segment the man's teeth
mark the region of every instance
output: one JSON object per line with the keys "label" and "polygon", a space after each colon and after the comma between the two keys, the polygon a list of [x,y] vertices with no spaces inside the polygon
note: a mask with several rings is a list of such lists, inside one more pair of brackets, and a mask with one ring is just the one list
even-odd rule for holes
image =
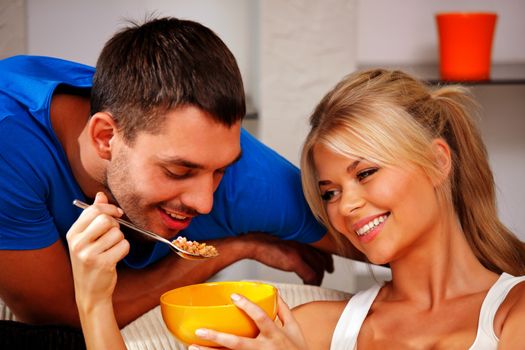
{"label": "man's teeth", "polygon": [[177,220],[184,220],[188,217],[185,216],[182,216],[177,214],[166,211],[164,212],[169,215],[171,217]]}
{"label": "man's teeth", "polygon": [[366,234],[374,228],[385,221],[387,219],[387,215],[383,215],[372,220],[368,223],[363,226],[356,231],[357,235],[361,236]]}

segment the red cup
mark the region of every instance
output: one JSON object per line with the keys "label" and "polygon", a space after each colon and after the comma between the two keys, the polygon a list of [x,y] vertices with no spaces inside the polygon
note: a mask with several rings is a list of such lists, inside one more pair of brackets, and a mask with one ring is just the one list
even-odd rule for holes
{"label": "red cup", "polygon": [[495,13],[438,13],[436,17],[438,32],[439,43],[440,75],[442,80],[451,81],[480,81],[489,80],[490,74],[492,44],[497,16]]}

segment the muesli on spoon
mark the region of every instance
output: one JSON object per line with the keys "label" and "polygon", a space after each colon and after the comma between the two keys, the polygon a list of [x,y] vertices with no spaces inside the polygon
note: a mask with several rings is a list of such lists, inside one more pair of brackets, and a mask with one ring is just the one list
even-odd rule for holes
{"label": "muesli on spoon", "polygon": [[207,245],[206,243],[202,243],[195,241],[189,240],[185,237],[180,236],[171,242],[178,247],[189,253],[199,255],[205,257],[214,257],[220,255],[215,247],[211,245]]}

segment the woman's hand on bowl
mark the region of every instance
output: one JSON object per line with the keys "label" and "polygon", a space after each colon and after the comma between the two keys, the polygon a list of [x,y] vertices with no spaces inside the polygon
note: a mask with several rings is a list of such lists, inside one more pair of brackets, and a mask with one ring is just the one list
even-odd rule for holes
{"label": "woman's hand on bowl", "polygon": [[[275,322],[259,307],[246,298],[240,295],[234,294],[232,300],[236,306],[244,311],[247,315],[251,317],[259,329],[260,332],[256,338],[250,338],[242,337],[231,334],[223,333],[208,329],[199,329],[195,332],[200,338],[217,343],[228,349],[239,350],[258,350],[262,349],[275,350],[303,350],[308,349],[305,342],[304,337],[298,324],[293,316],[291,311],[279,295],[278,298],[278,316],[282,325]],[[191,345],[189,350],[218,350],[215,348],[195,345]]]}

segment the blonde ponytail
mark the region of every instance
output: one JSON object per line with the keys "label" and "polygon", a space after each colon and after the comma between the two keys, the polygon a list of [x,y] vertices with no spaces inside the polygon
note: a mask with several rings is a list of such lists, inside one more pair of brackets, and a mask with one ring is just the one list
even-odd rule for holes
{"label": "blonde ponytail", "polygon": [[476,256],[485,267],[497,273],[505,272],[515,275],[525,275],[525,247],[500,221],[497,214],[495,187],[493,175],[489,165],[487,152],[477,127],[471,117],[478,108],[476,103],[464,88],[449,86],[437,89],[431,93],[432,98],[437,106],[438,114],[444,121],[442,130],[436,130],[449,144],[453,151],[453,172],[451,181],[453,201],[456,211],[467,239]]}

